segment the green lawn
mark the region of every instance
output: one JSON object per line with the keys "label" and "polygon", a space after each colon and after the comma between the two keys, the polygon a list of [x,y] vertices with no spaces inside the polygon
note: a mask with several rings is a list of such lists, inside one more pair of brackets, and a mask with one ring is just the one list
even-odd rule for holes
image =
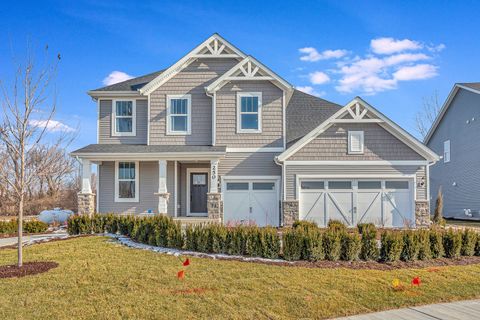
{"label": "green lawn", "polygon": [[[0,319],[94,319],[186,319],[215,318],[220,319],[249,318],[262,319],[323,318],[444,301],[480,298],[480,265],[443,267],[437,272],[429,272],[424,269],[410,269],[387,271],[341,269],[323,269],[271,266],[259,264],[192,258],[184,281],[177,280],[176,274],[181,268],[181,261],[173,256],[127,248],[116,244],[109,243],[109,239],[101,237],[85,237],[36,245],[25,248],[24,254],[27,261],[38,260],[58,261],[59,267],[43,274],[14,279],[0,279]],[[414,276],[421,276],[422,286],[401,292],[394,291],[391,287],[392,280],[398,278],[404,283],[409,283]],[[0,250],[0,265],[14,263],[16,251],[10,249]]]}

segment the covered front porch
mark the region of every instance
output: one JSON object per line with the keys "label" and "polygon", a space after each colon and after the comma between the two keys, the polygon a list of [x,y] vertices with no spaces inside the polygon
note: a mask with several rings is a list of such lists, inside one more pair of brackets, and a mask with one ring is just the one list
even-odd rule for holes
{"label": "covered front porch", "polygon": [[[81,191],[78,195],[78,212],[82,214],[90,214],[94,212],[103,213],[132,214],[165,214],[183,221],[222,221],[223,213],[223,204],[219,190],[218,165],[225,152],[220,148],[198,146],[192,150],[192,146],[177,146],[175,151],[163,152],[136,153],[114,152],[94,152],[80,149],[72,153],[82,164],[82,186]],[[91,175],[93,164],[97,169],[96,195],[98,200],[94,204],[91,182]],[[143,146],[152,151],[167,146]],[[178,147],[183,148],[189,147],[190,151],[178,150]],[[121,145],[119,149],[132,146]],[[101,149],[96,146],[95,150]]]}

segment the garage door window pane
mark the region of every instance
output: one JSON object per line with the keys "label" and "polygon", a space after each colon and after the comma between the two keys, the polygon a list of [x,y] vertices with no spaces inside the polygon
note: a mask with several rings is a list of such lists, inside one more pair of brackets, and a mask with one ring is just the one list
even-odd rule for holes
{"label": "garage door window pane", "polygon": [[261,182],[256,183],[253,183],[253,190],[274,190],[274,183],[266,182]]}
{"label": "garage door window pane", "polygon": [[352,185],[351,181],[329,181],[329,189],[352,189]]}
{"label": "garage door window pane", "polygon": [[301,184],[301,189],[309,190],[312,189],[324,189],[324,182],[322,181],[302,181]]}
{"label": "garage door window pane", "polygon": [[379,181],[358,181],[358,189],[381,189],[381,182]]}
{"label": "garage door window pane", "polygon": [[227,190],[248,190],[249,188],[248,183],[239,183],[241,182],[236,183],[232,182],[233,183],[227,183]]}
{"label": "garage door window pane", "polygon": [[389,189],[408,189],[409,187],[408,181],[386,181],[386,188]]}

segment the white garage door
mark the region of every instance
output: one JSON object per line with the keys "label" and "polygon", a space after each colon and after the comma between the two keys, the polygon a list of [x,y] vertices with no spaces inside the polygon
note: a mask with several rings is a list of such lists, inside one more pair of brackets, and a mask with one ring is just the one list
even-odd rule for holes
{"label": "white garage door", "polygon": [[301,179],[299,192],[300,208],[300,219],[314,221],[321,226],[325,226],[330,219],[340,220],[347,225],[354,226],[359,223],[372,222],[379,226],[392,227],[402,227],[406,225],[411,225],[414,221],[414,207],[413,180],[398,179],[378,180],[371,179],[339,180],[305,179]]}
{"label": "white garage door", "polygon": [[224,219],[225,223],[242,223],[244,224],[252,222],[259,226],[279,226],[278,180],[241,180],[229,179],[224,181],[223,188],[224,214]]}

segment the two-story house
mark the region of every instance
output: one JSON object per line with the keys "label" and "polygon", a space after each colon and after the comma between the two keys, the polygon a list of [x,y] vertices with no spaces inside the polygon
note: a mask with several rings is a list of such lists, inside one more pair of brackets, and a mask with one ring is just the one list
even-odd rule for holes
{"label": "two-story house", "polygon": [[[428,217],[428,165],[436,161],[438,156],[358,96],[344,107],[295,90],[289,83],[253,57],[244,53],[219,35],[215,33],[167,69],[91,91],[89,95],[98,102],[98,142],[71,153],[82,161],[83,175],[78,212],[83,213],[161,213],[180,219],[184,217],[199,217],[227,223],[251,221],[259,225],[288,225],[298,219],[312,220],[324,226],[329,219],[338,219],[351,226],[363,221],[385,226],[422,225]],[[94,208],[90,177],[92,163],[98,165],[97,207]]]}
{"label": "two-story house", "polygon": [[[444,216],[449,218],[470,219],[480,219],[480,86],[480,82],[475,83],[459,83],[454,85],[425,139],[425,143],[433,150],[439,154],[443,155],[443,159],[431,167],[431,199],[435,200],[438,192],[441,188],[444,198]],[[432,207],[435,202],[432,200]]]}

